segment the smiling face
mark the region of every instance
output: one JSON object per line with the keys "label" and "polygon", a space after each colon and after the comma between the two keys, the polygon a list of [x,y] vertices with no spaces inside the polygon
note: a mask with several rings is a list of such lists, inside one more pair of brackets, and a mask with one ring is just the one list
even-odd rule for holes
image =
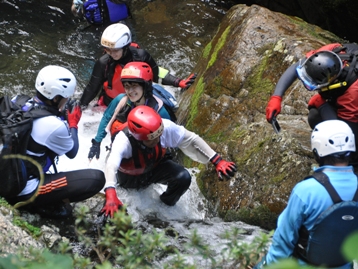
{"label": "smiling face", "polygon": [[142,85],[136,82],[124,82],[123,85],[127,95],[131,102],[136,103],[139,101],[143,101],[143,105],[144,103],[144,98],[141,100],[144,95],[144,90]]}
{"label": "smiling face", "polygon": [[123,54],[123,48],[119,48],[115,49],[105,48],[106,53],[110,55],[114,60],[118,60],[122,58]]}

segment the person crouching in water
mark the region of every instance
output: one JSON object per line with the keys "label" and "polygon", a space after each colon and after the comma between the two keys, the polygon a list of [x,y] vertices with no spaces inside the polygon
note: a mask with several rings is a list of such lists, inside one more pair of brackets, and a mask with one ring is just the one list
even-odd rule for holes
{"label": "person crouching in water", "polygon": [[112,217],[119,207],[123,206],[122,202],[118,199],[115,187],[117,180],[120,187],[131,189],[140,189],[156,183],[168,185],[166,191],[160,195],[160,200],[168,206],[174,206],[189,187],[191,183],[191,175],[183,166],[177,163],[165,155],[166,148],[178,148],[193,160],[203,163],[213,162],[220,179],[224,176],[228,178],[233,177],[237,169],[235,163],[224,160],[200,137],[196,134],[184,128],[167,119],[162,119],[158,113],[152,108],[147,106],[137,106],[129,113],[127,121],[128,127],[118,133],[113,142],[111,152],[106,164],[105,170],[106,182],[105,186],[106,202],[101,212]]}

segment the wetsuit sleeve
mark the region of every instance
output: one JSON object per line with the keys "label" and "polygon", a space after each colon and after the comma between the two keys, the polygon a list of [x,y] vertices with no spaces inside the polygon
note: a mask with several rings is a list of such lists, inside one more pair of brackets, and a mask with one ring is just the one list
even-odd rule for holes
{"label": "wetsuit sleeve", "polygon": [[74,143],[72,149],[66,153],[66,156],[71,159],[75,158],[78,152],[79,147],[78,130],[77,128],[70,128],[71,136]]}
{"label": "wetsuit sleeve", "polygon": [[299,62],[296,62],[287,69],[280,78],[276,85],[275,90],[273,94],[273,96],[278,96],[282,97],[287,89],[288,89],[297,78],[296,68],[299,64]]}
{"label": "wetsuit sleeve", "polygon": [[126,95],[122,94],[121,94],[116,97],[116,98],[112,100],[107,108],[104,113],[101,120],[98,128],[97,133],[94,139],[98,142],[100,143],[106,136],[107,135],[106,128],[108,124],[111,119],[116,108],[121,99]]}
{"label": "wetsuit sleeve", "polygon": [[92,72],[91,77],[89,82],[85,88],[82,95],[80,99],[80,104],[86,106],[98,95],[101,90],[106,79],[105,76],[105,71],[108,58],[108,55],[103,55],[100,59],[96,61]]}
{"label": "wetsuit sleeve", "polygon": [[138,52],[143,61],[147,63],[151,66],[153,74],[153,82],[156,82],[157,84],[159,77],[159,68],[156,62],[148,52],[142,49],[138,49]]}

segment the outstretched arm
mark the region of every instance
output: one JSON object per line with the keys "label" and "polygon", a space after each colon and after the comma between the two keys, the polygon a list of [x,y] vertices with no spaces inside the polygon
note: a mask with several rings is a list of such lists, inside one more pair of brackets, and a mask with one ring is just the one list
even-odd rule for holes
{"label": "outstretched arm", "polygon": [[297,76],[296,69],[299,64],[299,62],[295,62],[297,63],[292,64],[283,74],[280,78],[276,85],[275,90],[273,94],[275,96],[283,96],[285,92],[292,84],[298,77]]}
{"label": "outstretched arm", "polygon": [[80,102],[81,106],[88,106],[88,105],[97,95],[101,90],[103,86],[104,80],[105,82],[104,74],[105,66],[109,56],[108,57],[107,54],[102,56],[99,60],[97,60],[94,66],[91,77],[89,82],[85,88],[82,95],[80,99]]}
{"label": "outstretched arm", "polygon": [[223,179],[223,175],[227,178],[233,177],[237,169],[235,162],[229,162],[222,159],[220,155],[213,150],[201,137],[194,133],[187,130],[185,132],[183,139],[180,144],[179,147],[184,153],[192,159],[198,162],[205,163],[211,162],[216,168],[219,179]]}
{"label": "outstretched arm", "polygon": [[273,118],[277,116],[281,111],[281,104],[282,98],[286,90],[291,86],[293,82],[297,79],[296,68],[299,64],[299,62],[297,62],[289,67],[280,78],[276,86],[275,90],[268,103],[266,109],[266,118],[269,123],[271,123]]}

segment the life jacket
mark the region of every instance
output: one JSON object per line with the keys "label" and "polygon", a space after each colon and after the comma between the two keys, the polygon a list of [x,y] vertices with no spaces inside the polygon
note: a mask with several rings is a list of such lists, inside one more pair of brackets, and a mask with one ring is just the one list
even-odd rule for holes
{"label": "life jacket", "polygon": [[129,15],[129,9],[125,3],[114,3],[109,0],[88,0],[84,2],[83,7],[84,16],[89,23],[99,25],[110,23],[116,23],[127,18]]}
{"label": "life jacket", "polygon": [[334,204],[330,207],[321,213],[315,222],[313,228],[309,232],[303,225],[299,231],[299,239],[294,250],[293,256],[302,260],[311,265],[329,267],[338,267],[350,263],[343,256],[341,252],[341,248],[344,241],[352,232],[358,231],[358,187],[352,201],[343,201],[330,182],[328,176],[322,172],[315,172],[314,174],[305,178],[306,179],[312,177],[325,187],[331,198]]}
{"label": "life jacket", "polygon": [[[123,85],[121,81],[121,73],[124,65],[118,64],[117,62],[113,61],[107,64],[106,70],[107,80],[104,82],[103,87],[104,92],[106,97],[108,97],[109,101],[109,102],[113,99],[120,94],[125,92]],[[138,44],[134,42],[130,43],[130,47],[139,48]],[[134,54],[132,59],[140,61],[139,56],[135,56],[138,54]]]}
{"label": "life jacket", "polygon": [[114,67],[114,72],[110,71],[109,71],[111,75],[108,80],[104,82],[103,87],[106,96],[111,97],[109,98],[113,99],[120,94],[125,92],[121,79],[122,65],[118,64],[117,63]]}
{"label": "life jacket", "polygon": [[[127,102],[125,106],[119,111],[114,122],[112,124],[110,130],[112,141],[113,141],[116,134],[120,131],[127,127],[127,119],[128,115],[134,106],[131,103]],[[146,101],[145,105],[151,107],[158,112],[159,106],[157,101],[154,97],[150,96],[150,97],[146,99]]]}
{"label": "life jacket", "polygon": [[126,127],[123,131],[128,138],[130,142],[132,149],[132,157],[128,159],[122,159],[119,169],[120,172],[131,175],[141,175],[146,173],[150,171],[157,166],[164,156],[166,152],[166,148],[162,148],[160,141],[154,148],[147,148],[133,137],[129,132],[128,127]]}

